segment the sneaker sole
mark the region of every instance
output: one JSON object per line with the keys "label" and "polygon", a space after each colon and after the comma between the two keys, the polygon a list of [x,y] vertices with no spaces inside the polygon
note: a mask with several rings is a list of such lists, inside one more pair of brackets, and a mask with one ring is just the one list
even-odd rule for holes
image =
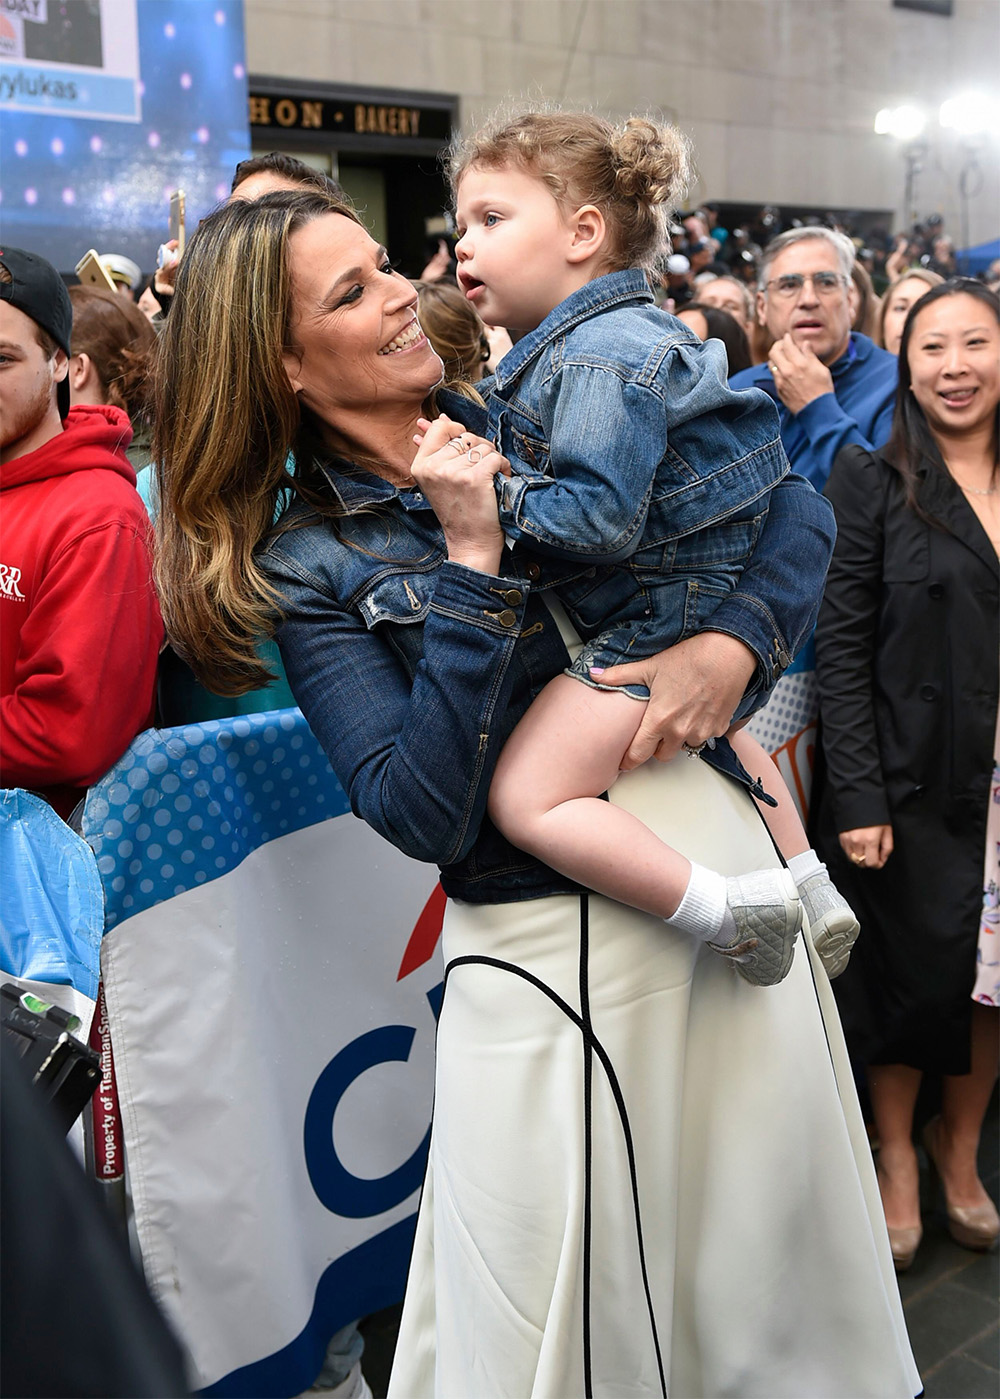
{"label": "sneaker sole", "polygon": [[834,979],[845,970],[860,930],[857,919],[847,910],[839,910],[821,917],[817,928],[810,928],[814,948],[819,956],[830,980]]}

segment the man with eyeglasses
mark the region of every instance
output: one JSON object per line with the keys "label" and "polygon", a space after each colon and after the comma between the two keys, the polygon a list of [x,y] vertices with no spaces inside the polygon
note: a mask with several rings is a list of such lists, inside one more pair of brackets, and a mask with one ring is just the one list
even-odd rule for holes
{"label": "man with eyeglasses", "polygon": [[845,234],[817,226],[793,229],[772,240],[764,250],[757,301],[758,322],[774,337],[767,363],[742,371],[731,378],[733,388],[760,387],[778,403],[781,437],[793,468],[822,492],[837,452],[851,442],[871,449],[882,445],[889,437],[897,379],[897,360],[862,334],[851,331],[856,295],[850,275],[856,250]]}

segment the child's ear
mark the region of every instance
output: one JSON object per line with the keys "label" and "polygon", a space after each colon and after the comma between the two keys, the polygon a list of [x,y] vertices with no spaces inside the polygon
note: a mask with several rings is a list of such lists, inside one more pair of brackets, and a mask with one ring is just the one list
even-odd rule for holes
{"label": "child's ear", "polygon": [[599,208],[591,204],[587,204],[576,210],[570,218],[570,227],[572,239],[567,256],[571,263],[585,262],[603,249],[607,236],[607,227],[604,217]]}

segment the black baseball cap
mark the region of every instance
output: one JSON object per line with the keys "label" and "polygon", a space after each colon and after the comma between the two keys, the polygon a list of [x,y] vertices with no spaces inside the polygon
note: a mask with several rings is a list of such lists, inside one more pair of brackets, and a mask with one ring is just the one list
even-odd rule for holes
{"label": "black baseball cap", "polygon": [[[63,280],[52,264],[42,257],[18,248],[4,247],[0,249],[0,263],[11,276],[10,282],[0,280],[0,300],[7,301],[47,332],[67,356],[71,356],[72,304]],[[57,385],[57,400],[60,417],[65,419],[71,406],[68,376]]]}

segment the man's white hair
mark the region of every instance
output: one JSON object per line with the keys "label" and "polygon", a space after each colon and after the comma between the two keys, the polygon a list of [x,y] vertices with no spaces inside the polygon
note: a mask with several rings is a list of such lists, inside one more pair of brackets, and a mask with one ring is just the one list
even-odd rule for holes
{"label": "man's white hair", "polygon": [[759,287],[766,292],[769,271],[776,258],[788,247],[808,239],[826,240],[836,251],[841,270],[846,279],[850,279],[855,259],[855,246],[846,234],[819,226],[807,226],[789,230],[779,235],[764,247],[759,276]]}

